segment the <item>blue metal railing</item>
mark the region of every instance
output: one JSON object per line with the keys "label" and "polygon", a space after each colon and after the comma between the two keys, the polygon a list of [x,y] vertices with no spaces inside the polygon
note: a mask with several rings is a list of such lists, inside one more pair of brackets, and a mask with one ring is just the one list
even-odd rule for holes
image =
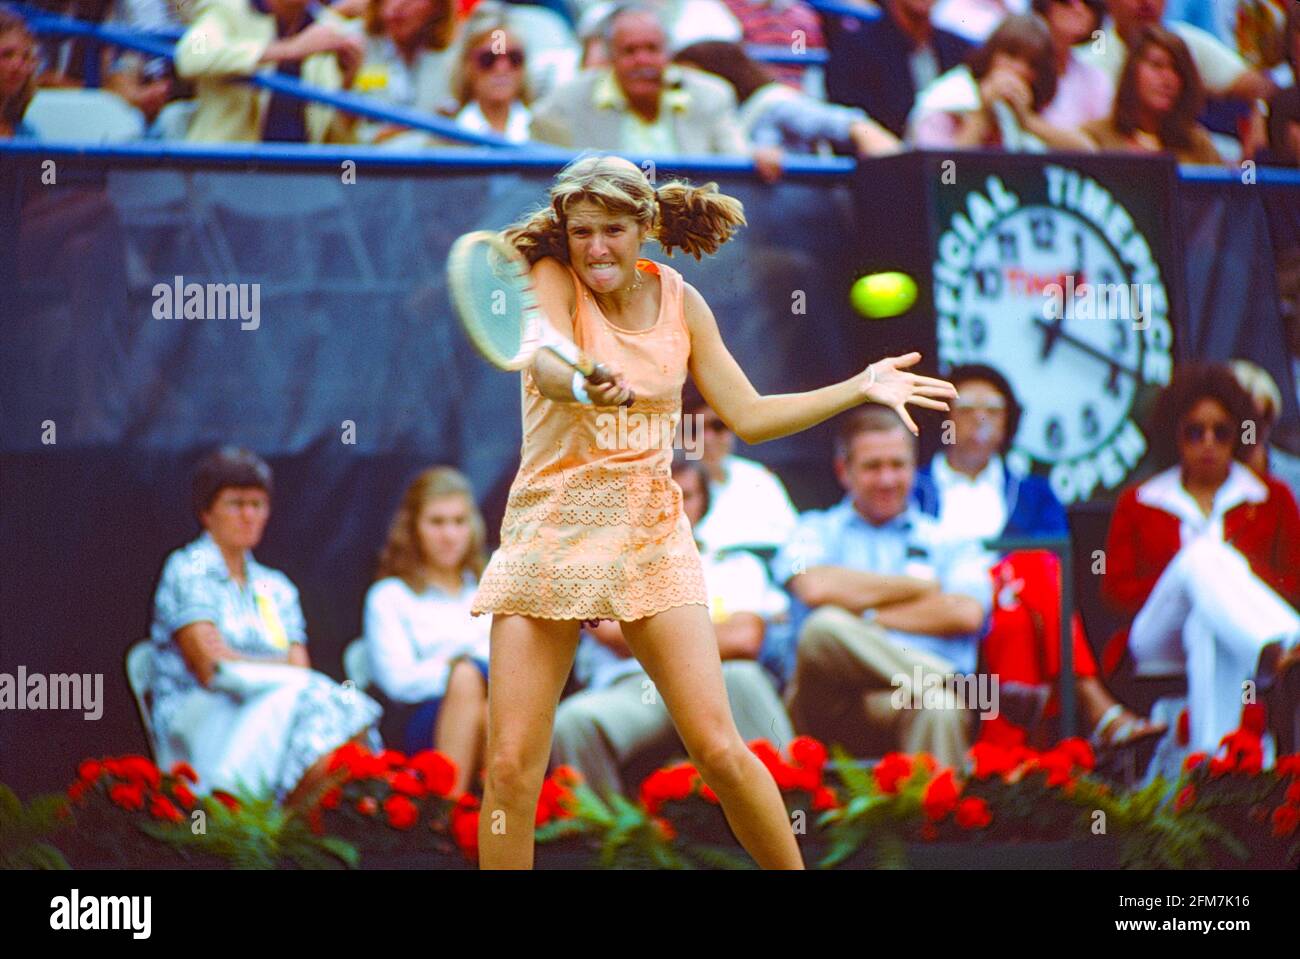
{"label": "blue metal railing", "polygon": [[807,66],[814,65],[823,65],[828,62],[829,57],[824,49],[807,49],[802,52],[795,52],[788,46],[774,45],[746,44],[745,47],[747,55],[752,59],[763,63]]}
{"label": "blue metal railing", "polygon": [[[1243,179],[1243,170],[1239,167],[1197,166],[1179,166],[1179,178],[1185,183],[1246,183]],[[1271,186],[1291,186],[1300,187],[1300,170],[1288,168],[1257,166],[1254,171],[1255,184]]]}
{"label": "blue metal railing", "polygon": [[[438,151],[422,150],[403,151],[356,145],[191,143],[182,141],[141,141],[107,145],[24,140],[0,141],[0,156],[78,157],[154,163],[165,161],[226,165],[272,164],[287,167],[336,167],[347,160],[367,168],[386,169],[413,168],[495,172],[529,169],[553,170],[579,153],[572,151],[542,151],[471,148]],[[692,156],[643,156],[625,155],[638,164],[653,163],[661,175],[706,176],[755,173],[753,163],[743,158]],[[841,180],[854,172],[857,164],[850,158],[811,158],[790,156],[783,164],[783,179]]]}
{"label": "blue metal railing", "polygon": [[825,14],[851,17],[869,22],[880,18],[883,14],[879,9],[875,9],[835,2],[831,0],[803,0],[807,5],[819,12]]}

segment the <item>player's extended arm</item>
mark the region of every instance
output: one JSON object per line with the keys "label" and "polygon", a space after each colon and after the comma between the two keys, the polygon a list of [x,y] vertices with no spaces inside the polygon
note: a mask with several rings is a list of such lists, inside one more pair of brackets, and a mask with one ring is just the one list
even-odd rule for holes
{"label": "player's extended arm", "polygon": [[957,397],[955,389],[947,382],[905,371],[921,359],[919,352],[883,359],[847,380],[808,392],[763,396],[757,392],[723,342],[711,309],[691,284],[685,284],[685,314],[691,337],[690,371],[705,400],[735,434],[748,444],[760,443],[802,431],[869,400],[895,409],[912,432],[919,432],[904,404],[945,411],[949,409],[945,400]]}
{"label": "player's extended arm", "polygon": [[[556,332],[569,340],[573,339],[572,317],[575,306],[573,281],[560,262],[551,257],[544,257],[534,264],[530,272],[539,307]],[[534,355],[531,365],[534,381],[542,395],[552,400],[563,402],[575,402],[572,386],[574,369],[547,349],[540,349]],[[617,386],[589,384],[585,389],[593,402],[602,405],[618,405],[626,395],[622,388],[626,386],[624,378],[615,370]]]}

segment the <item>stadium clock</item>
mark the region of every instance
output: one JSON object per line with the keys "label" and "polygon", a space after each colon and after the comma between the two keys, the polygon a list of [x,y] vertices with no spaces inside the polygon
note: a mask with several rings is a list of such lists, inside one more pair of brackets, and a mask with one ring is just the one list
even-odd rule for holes
{"label": "stadium clock", "polygon": [[1064,166],[1046,163],[1014,191],[1000,174],[989,174],[977,189],[969,189],[939,230],[932,275],[940,363],[945,370],[964,363],[983,363],[997,368],[1008,378],[1025,410],[1008,460],[1015,469],[1044,471],[1062,503],[1078,502],[1120,486],[1147,452],[1147,438],[1133,417],[1154,391],[1169,381],[1172,371],[1172,332],[1166,288],[1148,240],[1123,204],[1094,178]]}

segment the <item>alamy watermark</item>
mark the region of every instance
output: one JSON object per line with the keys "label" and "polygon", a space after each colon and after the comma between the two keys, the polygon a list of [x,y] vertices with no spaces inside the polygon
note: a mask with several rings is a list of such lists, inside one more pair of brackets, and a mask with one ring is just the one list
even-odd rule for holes
{"label": "alamy watermark", "polygon": [[914,666],[913,675],[897,674],[890,679],[894,689],[890,701],[892,708],[900,710],[907,709],[963,709],[978,710],[982,719],[996,718],[999,714],[998,676],[988,674],[943,674],[924,670],[920,664]]}
{"label": "alamy watermark", "polygon": [[260,283],[186,283],[181,275],[176,275],[172,284],[158,283],[152,288],[153,302],[152,315],[157,319],[240,319],[240,330],[257,330],[260,325]]}
{"label": "alamy watermark", "polygon": [[25,666],[20,665],[16,674],[0,673],[0,710],[82,710],[86,720],[100,720],[103,710],[103,674],[56,674],[28,673]]}
{"label": "alamy watermark", "polygon": [[1153,284],[1147,283],[1122,283],[1076,282],[1074,274],[1065,276],[1065,284],[1051,283],[1044,286],[1042,292],[1044,297],[1043,314],[1046,319],[1116,320],[1131,322],[1135,330],[1145,330],[1155,309]]}
{"label": "alamy watermark", "polygon": [[152,897],[148,895],[81,895],[78,888],[72,888],[69,895],[53,897],[50,901],[50,929],[58,931],[104,930],[130,931],[134,939],[150,939]]}
{"label": "alamy watermark", "polygon": [[682,449],[687,460],[699,460],[703,455],[704,418],[702,414],[685,414],[678,419],[673,414],[628,412],[627,407],[620,407],[616,413],[603,412],[596,415],[597,435],[597,448],[606,450]]}

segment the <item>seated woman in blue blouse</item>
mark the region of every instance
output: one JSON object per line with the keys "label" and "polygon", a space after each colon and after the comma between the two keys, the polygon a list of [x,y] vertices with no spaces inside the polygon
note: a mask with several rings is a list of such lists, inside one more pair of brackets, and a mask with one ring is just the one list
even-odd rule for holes
{"label": "seated woman in blue blouse", "polygon": [[454,761],[457,772],[454,795],[468,790],[482,761],[486,732],[490,617],[472,617],[469,609],[484,565],[485,526],[466,478],[450,467],[431,467],[409,485],[394,518],[380,559],[377,577],[365,600],[364,631],[373,675],[381,693],[391,701],[406,753],[434,748]]}
{"label": "seated woman in blue blouse", "polygon": [[374,700],[311,669],[298,591],[285,575],[254,560],[251,550],[259,544],[269,516],[273,474],[265,462],[249,451],[226,446],[209,454],[198,464],[193,481],[193,509],[205,532],[167,557],[155,596],[151,635],[154,657],[152,710],[161,767],[185,760],[199,773],[199,788],[271,794],[290,805],[309,801],[324,780],[329,754],[350,739],[377,749],[381,747],[375,726],[382,710]]}

